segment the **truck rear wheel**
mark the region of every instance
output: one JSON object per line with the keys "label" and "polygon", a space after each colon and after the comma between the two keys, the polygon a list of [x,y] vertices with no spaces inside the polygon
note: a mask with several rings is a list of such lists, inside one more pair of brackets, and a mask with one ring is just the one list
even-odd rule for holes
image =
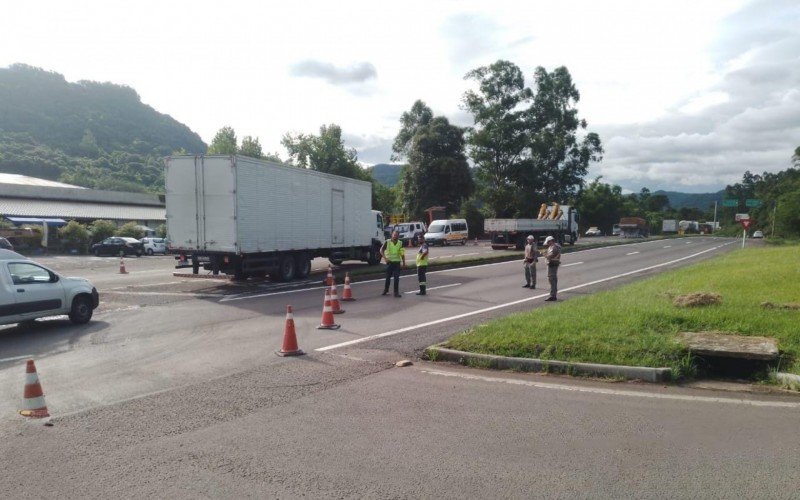
{"label": "truck rear wheel", "polygon": [[278,279],[281,281],[286,282],[290,281],[294,279],[296,270],[294,257],[290,255],[285,255],[280,258],[278,273]]}
{"label": "truck rear wheel", "polygon": [[309,258],[306,254],[301,254],[296,256],[295,257],[295,274],[297,278],[301,279],[305,279],[310,275],[311,267],[311,262]]}

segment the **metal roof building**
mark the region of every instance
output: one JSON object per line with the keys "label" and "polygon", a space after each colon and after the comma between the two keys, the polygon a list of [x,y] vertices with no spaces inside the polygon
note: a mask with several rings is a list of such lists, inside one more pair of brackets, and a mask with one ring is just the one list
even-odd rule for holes
{"label": "metal roof building", "polygon": [[51,219],[76,220],[82,222],[90,222],[97,219],[106,219],[120,223],[135,221],[141,224],[156,226],[165,222],[165,195],[118,192],[87,189],[40,179],[10,174],[0,174],[0,216],[15,222],[26,222],[22,219]]}

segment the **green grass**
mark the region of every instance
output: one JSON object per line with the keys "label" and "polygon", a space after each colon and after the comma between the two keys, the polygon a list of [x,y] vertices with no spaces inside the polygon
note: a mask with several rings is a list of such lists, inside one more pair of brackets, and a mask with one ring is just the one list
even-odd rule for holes
{"label": "green grass", "polygon": [[[721,257],[615,289],[578,298],[527,313],[516,314],[481,325],[455,336],[445,343],[445,347],[479,353],[569,361],[671,368],[676,377],[692,377],[695,372],[695,361],[675,339],[678,332],[713,330],[745,335],[774,337],[778,339],[781,356],[778,369],[800,374],[800,310],[768,309],[761,306],[764,301],[779,304],[800,302],[800,245],[751,248],[733,251]],[[693,292],[712,292],[722,295],[722,304],[696,308],[678,308],[671,304],[675,296]]]}

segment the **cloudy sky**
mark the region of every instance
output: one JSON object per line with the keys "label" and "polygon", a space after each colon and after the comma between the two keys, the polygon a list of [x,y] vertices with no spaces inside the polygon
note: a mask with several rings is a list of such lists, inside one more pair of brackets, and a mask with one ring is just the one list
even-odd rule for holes
{"label": "cloudy sky", "polygon": [[529,78],[535,67],[568,67],[581,94],[580,112],[605,143],[605,160],[589,171],[634,192],[642,187],[698,192],[715,191],[740,179],[744,171],[780,171],[790,166],[791,153],[800,143],[800,6],[798,0],[506,1],[308,1],[272,3],[236,1],[27,1],[8,2],[0,19],[0,67],[20,62],[61,73],[70,81],[86,79],[130,85],[150,106],[183,122],[209,142],[220,127],[230,124],[240,136],[258,136],[265,150],[285,155],[279,141],[286,132],[316,133],[322,124],[337,123],[344,129],[347,145],[356,148],[364,164],[387,162],[400,115],[418,98],[455,123],[471,126],[470,116],[460,109],[461,97],[470,84],[462,78],[467,71],[503,58],[515,62]]}

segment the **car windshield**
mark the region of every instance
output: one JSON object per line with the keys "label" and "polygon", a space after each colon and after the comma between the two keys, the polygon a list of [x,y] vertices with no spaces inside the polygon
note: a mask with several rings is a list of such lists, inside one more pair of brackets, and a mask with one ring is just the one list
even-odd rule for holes
{"label": "car windshield", "polygon": [[130,243],[139,243],[139,241],[134,238],[127,237],[123,237],[119,239],[121,239],[125,242]]}
{"label": "car windshield", "polygon": [[444,231],[445,226],[441,224],[434,224],[429,228],[429,232],[434,233],[440,233]]}
{"label": "car windshield", "polygon": [[400,224],[396,226],[395,225],[395,230],[400,232],[402,232],[400,233],[409,231],[410,227],[408,224]]}

